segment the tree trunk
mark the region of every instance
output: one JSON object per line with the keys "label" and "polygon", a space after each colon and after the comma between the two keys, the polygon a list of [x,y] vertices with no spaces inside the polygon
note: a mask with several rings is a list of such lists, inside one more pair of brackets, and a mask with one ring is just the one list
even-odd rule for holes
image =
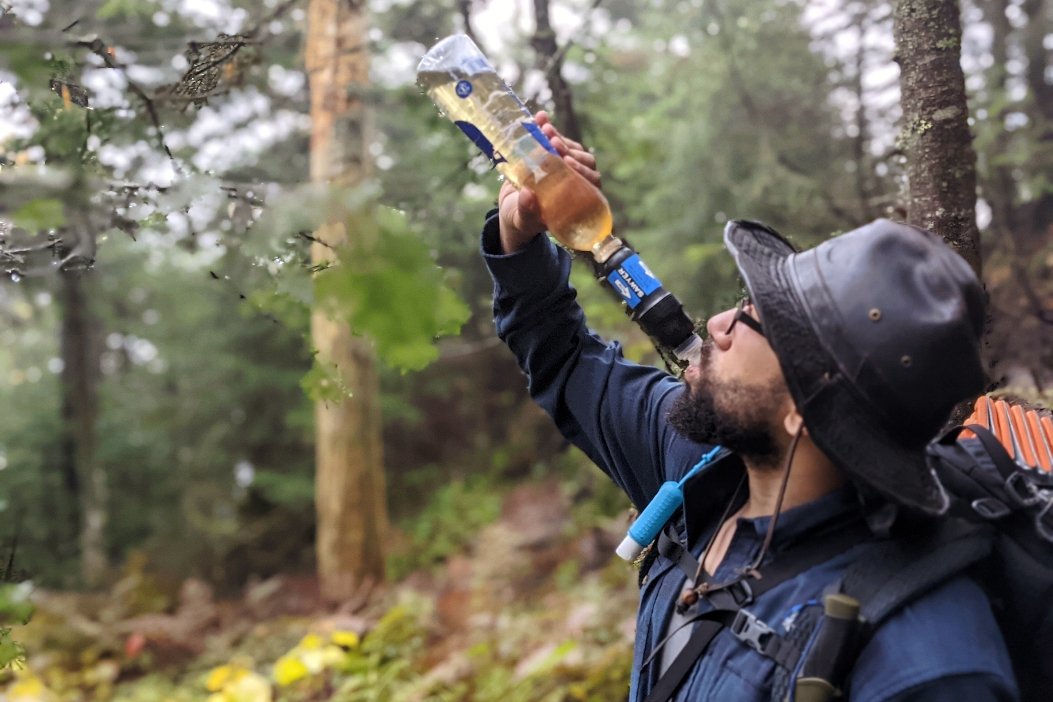
{"label": "tree trunk", "polygon": [[94,277],[92,272],[66,271],[59,276],[62,316],[60,348],[63,364],[61,379],[63,434],[61,441],[66,487],[75,493],[79,520],[79,537],[82,579],[90,588],[101,584],[108,570],[105,548],[105,529],[107,518],[107,491],[105,474],[97,460],[96,424],[98,413],[98,392],[100,345],[97,324],[90,309],[91,295],[86,291]]}
{"label": "tree trunk", "polygon": [[[1053,154],[1053,82],[1047,77],[1050,73],[1050,51],[1045,47],[1050,28],[1049,13],[1045,0],[1025,0],[1021,6],[1028,20],[1021,29],[1023,50],[1027,64],[1026,76],[1029,98],[1025,103],[1027,116],[1033,126],[1031,130],[1037,142],[1032,149],[1033,161],[1039,171],[1044,167],[1048,170],[1048,165]],[[1045,246],[1053,230],[1053,192],[1048,188],[1039,188],[1019,218],[1019,225],[1017,243],[1023,245],[1020,251],[1023,255],[1032,255]]]}
{"label": "tree trunk", "polygon": [[[312,339],[320,364],[336,369],[351,395],[338,402],[319,401],[316,406],[316,455],[317,565],[322,595],[332,601],[348,599],[384,577],[383,542],[387,526],[386,490],[383,471],[378,380],[372,348],[364,338],[352,336],[347,325],[316,309],[311,320]],[[369,61],[365,4],[354,0],[310,0],[305,57],[310,84],[312,129],[310,160],[312,182],[353,185],[369,176],[367,113],[364,90],[368,85]],[[322,243],[312,244],[312,259],[317,265],[332,260],[332,250],[324,244],[339,245],[348,235],[342,222],[332,222],[316,234]]]}
{"label": "tree trunk", "polygon": [[866,104],[863,80],[866,54],[865,45],[866,32],[869,26],[868,9],[865,5],[856,15],[855,23],[857,28],[858,48],[856,54],[851,86],[857,101],[854,118],[856,133],[852,141],[852,153],[855,163],[855,187],[862,221],[873,219],[871,199],[873,190],[871,183],[872,160],[869,154],[869,126],[866,113]]}
{"label": "tree trunk", "polygon": [[901,70],[902,144],[907,160],[908,197],[907,208],[908,221],[941,235],[980,275],[981,261],[975,211],[976,199],[976,159],[968,124],[968,109],[960,60],[961,34],[959,11],[956,0],[900,0],[894,12],[893,33],[896,46],[896,60]]}
{"label": "tree trunk", "polygon": [[549,0],[534,0],[535,19],[536,31],[530,43],[537,53],[536,66],[543,71],[552,94],[556,122],[559,126],[560,131],[574,141],[583,142],[583,130],[573,105],[573,97],[571,89],[562,74],[563,56],[556,41],[556,36],[549,19]]}
{"label": "tree trunk", "polygon": [[[991,51],[992,65],[986,72],[988,87],[988,100],[993,104],[999,104],[1007,92],[1007,69],[1009,38],[1012,31],[1006,12],[1010,0],[990,0],[982,5],[986,18],[992,29]],[[1018,227],[1015,217],[1016,186],[1009,165],[992,157],[987,166],[988,180],[985,195],[992,212],[991,228],[997,235],[999,240],[1007,240],[1015,235]],[[990,151],[995,157],[1008,153],[1010,148],[1010,134],[1004,125],[1006,107],[989,114],[990,119],[999,127],[995,137],[995,148]]]}

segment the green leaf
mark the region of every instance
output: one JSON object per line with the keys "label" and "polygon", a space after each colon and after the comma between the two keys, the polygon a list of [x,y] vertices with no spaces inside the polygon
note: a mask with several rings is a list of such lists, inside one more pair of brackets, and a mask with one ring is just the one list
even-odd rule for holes
{"label": "green leaf", "polygon": [[30,231],[45,230],[59,227],[66,223],[62,201],[54,198],[37,198],[27,203],[12,213],[12,219],[15,225]]}
{"label": "green leaf", "polygon": [[0,628],[0,670],[13,663],[17,664],[25,660],[25,651],[24,647],[12,639],[10,634],[10,630],[6,628]]}
{"label": "green leaf", "polygon": [[346,221],[347,241],[336,248],[336,262],[315,276],[315,302],[324,313],[348,322],[353,333],[368,335],[375,342],[379,357],[390,366],[404,370],[420,370],[439,357],[434,342],[437,337],[457,332],[469,316],[468,306],[447,286],[443,271],[436,265],[422,239],[409,225],[404,217],[393,210],[374,206],[351,216]]}
{"label": "green leaf", "polygon": [[328,367],[320,363],[316,356],[311,369],[303,377],[300,382],[301,387],[307,396],[313,400],[338,403],[344,399],[353,395],[349,388],[344,384],[335,366]]}

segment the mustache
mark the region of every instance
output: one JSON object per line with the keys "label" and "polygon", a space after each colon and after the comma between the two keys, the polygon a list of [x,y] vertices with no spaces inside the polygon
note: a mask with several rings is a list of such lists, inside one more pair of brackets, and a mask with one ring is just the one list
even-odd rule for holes
{"label": "mustache", "polygon": [[[695,357],[690,361],[689,366],[696,366],[704,377],[708,367],[713,353],[714,345],[712,339],[706,339],[701,345]],[[687,383],[686,378],[683,382]]]}

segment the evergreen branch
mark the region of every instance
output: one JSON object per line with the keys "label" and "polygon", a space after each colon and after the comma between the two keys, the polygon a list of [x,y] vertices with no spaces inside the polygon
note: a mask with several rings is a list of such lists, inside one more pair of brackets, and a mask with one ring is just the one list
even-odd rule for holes
{"label": "evergreen branch", "polygon": [[130,89],[142,103],[156,131],[158,144],[179,172],[182,168],[172,153],[165,140],[162,126],[157,108],[155,103],[141,86],[129,76],[125,66],[116,62],[108,51],[105,44],[100,38],[97,37],[90,41],[75,41],[74,45],[86,48],[100,58],[106,67],[121,71]]}

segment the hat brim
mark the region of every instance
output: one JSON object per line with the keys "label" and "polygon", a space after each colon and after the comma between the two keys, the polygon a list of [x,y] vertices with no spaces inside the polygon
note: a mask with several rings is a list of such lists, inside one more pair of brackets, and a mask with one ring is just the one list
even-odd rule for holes
{"label": "hat brim", "polygon": [[926,461],[924,448],[905,445],[883,427],[854,387],[837,369],[837,365],[813,329],[807,303],[789,270],[789,258],[797,251],[784,237],[764,225],[745,221],[730,221],[725,228],[724,241],[733,257],[762,321],[765,335],[777,356],[790,392],[803,418],[812,441],[839,467],[897,503],[931,514],[942,514],[949,507],[948,497]]}

